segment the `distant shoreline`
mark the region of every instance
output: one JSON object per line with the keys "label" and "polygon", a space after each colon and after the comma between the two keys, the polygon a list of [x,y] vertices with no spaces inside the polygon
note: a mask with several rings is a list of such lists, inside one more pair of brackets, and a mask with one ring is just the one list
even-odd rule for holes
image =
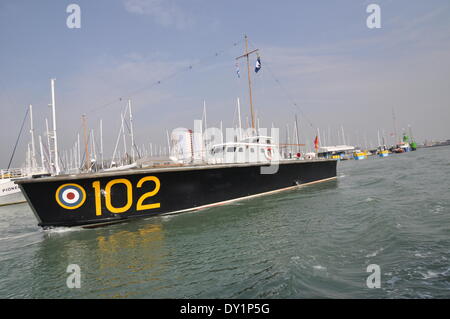
{"label": "distant shoreline", "polygon": [[428,148],[437,147],[450,146],[450,143],[446,143],[444,144],[439,144],[427,146],[418,146],[418,148]]}

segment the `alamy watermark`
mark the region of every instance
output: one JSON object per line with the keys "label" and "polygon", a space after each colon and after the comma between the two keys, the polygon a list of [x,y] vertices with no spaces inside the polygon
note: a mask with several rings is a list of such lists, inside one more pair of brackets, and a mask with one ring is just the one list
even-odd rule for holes
{"label": "alamy watermark", "polygon": [[380,288],[381,286],[381,269],[379,265],[375,264],[370,264],[369,266],[368,264],[366,271],[371,273],[367,278],[366,283],[367,287],[372,289],[375,288]]}
{"label": "alamy watermark", "polygon": [[282,155],[280,151],[279,136],[279,128],[260,128],[256,129],[250,128],[245,129],[241,128],[225,128],[225,137],[221,129],[214,127],[209,127],[203,131],[201,120],[194,120],[194,131],[184,128],[177,128],[171,131],[171,154],[176,157],[181,161],[190,162],[203,162],[217,164],[229,164],[262,163],[260,170],[260,174],[277,174],[279,167],[279,162]]}
{"label": "alamy watermark", "polygon": [[71,274],[67,277],[66,284],[69,289],[77,288],[81,288],[81,270],[78,264],[69,264],[67,267],[66,272]]}
{"label": "alamy watermark", "polygon": [[69,29],[77,29],[81,28],[81,9],[79,5],[77,4],[69,4],[66,9],[66,12],[71,14],[67,17],[66,24]]}
{"label": "alamy watermark", "polygon": [[381,9],[379,5],[377,4],[369,4],[366,9],[366,12],[371,14],[367,17],[366,24],[369,29],[380,28],[381,28]]}

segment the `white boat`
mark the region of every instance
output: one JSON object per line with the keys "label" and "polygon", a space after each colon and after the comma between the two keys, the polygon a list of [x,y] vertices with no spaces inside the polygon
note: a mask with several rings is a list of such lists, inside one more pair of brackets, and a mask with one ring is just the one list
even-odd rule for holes
{"label": "white boat", "polygon": [[21,193],[19,186],[13,181],[17,179],[23,178],[22,170],[18,169],[13,169],[11,170],[0,170],[0,206],[2,206],[16,203],[25,202],[25,198]]}
{"label": "white boat", "polygon": [[[10,205],[25,202],[26,200],[24,196],[23,196],[19,187],[14,181],[31,177],[34,175],[39,175],[48,174],[47,170],[42,167],[38,167],[36,160],[36,154],[34,138],[33,117],[32,105],[30,105],[25,117],[30,116],[31,149],[28,144],[27,160],[25,168],[9,168],[0,170],[0,206]],[[15,147],[11,159],[11,161],[14,156]]]}
{"label": "white boat", "polygon": [[20,192],[18,185],[16,185],[12,179],[2,179],[4,180],[0,180],[0,196],[5,196],[10,195],[15,193]]}

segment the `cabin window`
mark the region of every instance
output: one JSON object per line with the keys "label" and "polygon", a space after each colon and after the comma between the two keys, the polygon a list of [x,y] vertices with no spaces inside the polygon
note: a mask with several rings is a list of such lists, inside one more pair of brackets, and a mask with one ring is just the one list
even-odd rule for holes
{"label": "cabin window", "polygon": [[243,148],[241,147],[240,146],[238,151],[240,152],[243,152]]}
{"label": "cabin window", "polygon": [[267,144],[271,144],[271,143],[270,139],[267,139],[266,142]]}
{"label": "cabin window", "polygon": [[253,153],[254,153],[254,148],[250,148],[250,152]]}
{"label": "cabin window", "polygon": [[235,152],[236,148],[237,147],[228,147],[227,151],[230,152]]}

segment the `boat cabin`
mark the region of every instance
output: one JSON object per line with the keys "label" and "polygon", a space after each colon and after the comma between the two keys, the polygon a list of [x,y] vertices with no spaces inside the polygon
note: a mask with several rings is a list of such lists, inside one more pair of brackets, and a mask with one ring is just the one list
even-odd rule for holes
{"label": "boat cabin", "polygon": [[272,138],[267,136],[254,136],[252,137],[245,138],[238,142],[230,142],[213,145],[207,154],[206,159],[209,164],[237,163],[267,162],[280,160],[279,146],[272,143]]}

